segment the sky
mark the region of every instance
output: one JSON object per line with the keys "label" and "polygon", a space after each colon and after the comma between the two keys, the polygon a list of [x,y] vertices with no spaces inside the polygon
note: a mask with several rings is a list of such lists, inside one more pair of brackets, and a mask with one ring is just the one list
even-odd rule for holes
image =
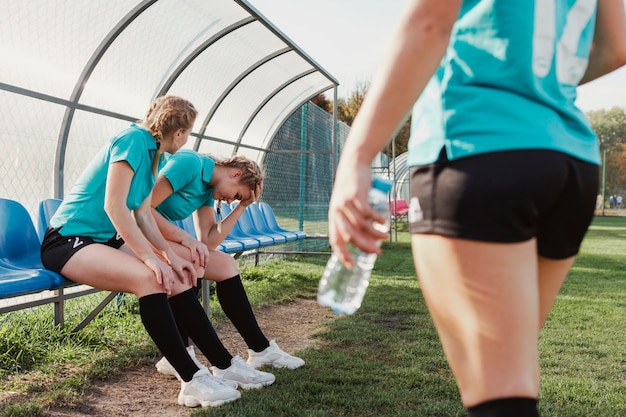
{"label": "sky", "polygon": [[[406,0],[249,0],[247,1],[323,68],[339,81],[338,96],[346,98],[358,84],[371,81],[381,60],[393,27],[404,7]],[[626,107],[626,68],[622,68],[612,73],[585,85],[579,87],[577,105],[584,111],[608,109],[614,106]]]}

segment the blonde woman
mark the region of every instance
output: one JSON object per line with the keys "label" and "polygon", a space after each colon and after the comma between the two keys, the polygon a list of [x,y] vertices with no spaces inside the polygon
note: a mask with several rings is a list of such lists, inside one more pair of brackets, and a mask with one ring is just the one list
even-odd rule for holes
{"label": "blonde woman", "polygon": [[[138,297],[142,322],[153,341],[181,377],[181,388],[178,398],[179,404],[187,406],[216,406],[240,398],[240,393],[234,388],[225,384],[197,365],[188,353],[178,330],[175,318],[193,317],[193,320],[178,320],[187,323],[185,329],[196,343],[203,343],[202,336],[211,330],[211,325],[194,293],[195,277],[205,271],[178,255],[160,233],[151,210],[151,195],[156,176],[156,169],[165,152],[175,154],[187,141],[198,112],[189,101],[173,96],[164,96],[155,100],[142,121],[129,127],[111,139],[93,159],[64,200],[54,216],[42,243],[41,256],[46,267],[76,282],[104,290],[132,293]],[[203,344],[205,351],[210,348]]]}

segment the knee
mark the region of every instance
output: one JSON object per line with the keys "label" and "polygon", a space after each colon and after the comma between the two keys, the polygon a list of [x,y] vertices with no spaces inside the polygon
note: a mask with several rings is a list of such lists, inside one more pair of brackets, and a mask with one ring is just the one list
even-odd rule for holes
{"label": "knee", "polygon": [[239,273],[237,261],[231,256],[226,254],[222,254],[223,260],[221,264],[221,268],[223,271],[224,279],[228,279],[233,277]]}
{"label": "knee", "polygon": [[130,291],[134,294],[139,298],[146,295],[161,293],[165,293],[165,289],[163,285],[157,282],[157,278],[154,272],[148,268],[144,268],[147,269],[139,276],[135,277],[135,279],[131,280],[131,286]]}
{"label": "knee", "polygon": [[211,254],[208,266],[203,276],[206,279],[218,282],[231,278],[239,273],[237,262],[234,258],[227,254],[217,251],[211,251]]}
{"label": "knee", "polygon": [[199,278],[200,277],[204,277],[204,276],[206,273],[206,269],[195,264],[194,263],[196,275],[195,276]]}

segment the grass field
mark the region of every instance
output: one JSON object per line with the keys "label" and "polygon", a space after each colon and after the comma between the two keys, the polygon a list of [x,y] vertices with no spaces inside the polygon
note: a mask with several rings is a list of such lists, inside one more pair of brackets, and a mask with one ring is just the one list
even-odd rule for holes
{"label": "grass field", "polygon": [[[376,266],[362,308],[354,315],[339,318],[315,336],[323,341],[323,348],[302,350],[299,354],[308,364],[298,371],[276,370],[277,384],[262,390],[247,391],[242,400],[213,409],[197,409],[190,412],[194,416],[466,416],[415,278],[407,233],[400,233],[391,250],[386,243]],[[587,236],[581,252],[540,337],[541,372],[540,412],[545,416],[572,417],[624,417],[626,413],[626,217],[597,217]],[[31,393],[29,401],[0,408],[0,417],[45,415],[45,405],[57,402],[81,402],[81,391],[93,380],[109,375],[155,354],[155,348],[149,341],[132,304],[125,310],[109,310],[77,335],[52,330],[51,322],[0,321],[0,392],[7,390]],[[304,257],[243,269],[249,295],[254,306],[298,297],[313,298],[325,261],[325,257]],[[214,299],[212,309],[214,321],[224,319]],[[65,377],[62,370],[81,369]]]}

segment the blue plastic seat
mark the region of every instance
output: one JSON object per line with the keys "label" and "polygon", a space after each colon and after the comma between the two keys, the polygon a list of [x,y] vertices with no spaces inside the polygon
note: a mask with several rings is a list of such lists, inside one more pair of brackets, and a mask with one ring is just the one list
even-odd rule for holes
{"label": "blue plastic seat", "polygon": [[[197,239],[197,236],[193,219],[193,215],[191,215],[186,218],[182,220],[177,220],[172,223],[184,230],[192,236]],[[216,249],[223,252],[235,252],[243,250],[243,245],[236,242],[229,242],[225,245],[220,244]]]}
{"label": "blue plastic seat", "polygon": [[193,219],[193,215],[189,215],[188,217],[182,220],[178,220],[171,222],[182,229],[193,237],[197,239],[197,236]]}
{"label": "blue plastic seat", "polygon": [[0,265],[0,298],[9,298],[17,296],[41,291],[49,289],[52,285],[52,283],[50,275],[40,270],[28,269],[10,269],[4,265]]}
{"label": "blue plastic seat", "polygon": [[50,220],[63,201],[60,199],[49,198],[40,201],[38,209],[37,231],[41,242],[49,225]]}
{"label": "blue plastic seat", "polygon": [[[242,241],[234,237],[230,234],[220,243],[220,250],[227,253],[232,253],[241,252],[245,250],[254,249],[260,246],[258,241],[247,241],[245,245],[243,241]],[[221,205],[220,214],[221,218],[223,219],[230,213],[231,209],[228,204],[225,203]]]}
{"label": "blue plastic seat", "polygon": [[0,263],[14,269],[44,269],[41,261],[40,252],[40,244],[39,239],[31,218],[26,209],[17,201],[6,199],[0,199]]}
{"label": "blue plastic seat", "polygon": [[60,286],[72,285],[73,282],[54,272],[45,269],[42,264],[40,254],[40,241],[28,211],[18,202],[13,200],[0,198],[0,297],[5,297],[39,291],[56,289]]}
{"label": "blue plastic seat", "polygon": [[[43,238],[50,223],[50,220],[62,203],[61,199],[48,198],[40,201],[38,209],[38,217],[37,226],[40,242]],[[59,274],[46,270],[46,272],[52,274],[52,283],[51,285],[52,289],[70,285],[75,285],[75,283]]]}
{"label": "blue plastic seat", "polygon": [[[192,236],[197,239],[197,235],[194,224],[193,219],[193,215],[191,215],[186,218],[182,220],[178,220],[171,222],[174,224],[184,230]],[[224,244],[220,244],[216,249],[217,250],[228,253],[240,252],[244,250],[242,244],[234,241],[229,241]]]}
{"label": "blue plastic seat", "polygon": [[[259,240],[249,237],[242,235],[238,228],[236,223],[235,226],[231,230],[227,237],[222,243],[226,242],[228,240],[233,240],[239,242],[243,245],[244,250],[250,250],[259,248],[261,245]],[[222,215],[222,219],[229,215],[233,208],[227,204],[222,204],[221,209]],[[239,219],[236,221],[239,222]]]}
{"label": "blue plastic seat", "polygon": [[[246,211],[247,211],[251,219],[256,234],[260,234],[268,236],[273,239],[275,244],[278,243],[283,243],[288,241],[286,234],[278,233],[273,231],[268,227],[263,214],[258,204],[254,203],[248,206]],[[295,240],[297,238],[293,236],[293,238],[288,240]]]}
{"label": "blue plastic seat", "polygon": [[307,237],[306,232],[298,230],[288,230],[280,227],[278,223],[273,210],[269,204],[262,201],[259,205],[261,210],[265,217],[268,227],[272,230],[277,233],[282,233],[287,234],[293,236],[297,239],[303,239]]}
{"label": "blue plastic seat", "polygon": [[[238,237],[242,237],[251,238],[258,240],[260,245],[263,246],[273,245],[275,242],[273,238],[267,235],[262,234],[256,231],[253,224],[252,219],[249,212],[247,206],[241,215],[238,220],[233,230]],[[236,201],[231,204],[231,208],[233,209],[240,203]]]}

